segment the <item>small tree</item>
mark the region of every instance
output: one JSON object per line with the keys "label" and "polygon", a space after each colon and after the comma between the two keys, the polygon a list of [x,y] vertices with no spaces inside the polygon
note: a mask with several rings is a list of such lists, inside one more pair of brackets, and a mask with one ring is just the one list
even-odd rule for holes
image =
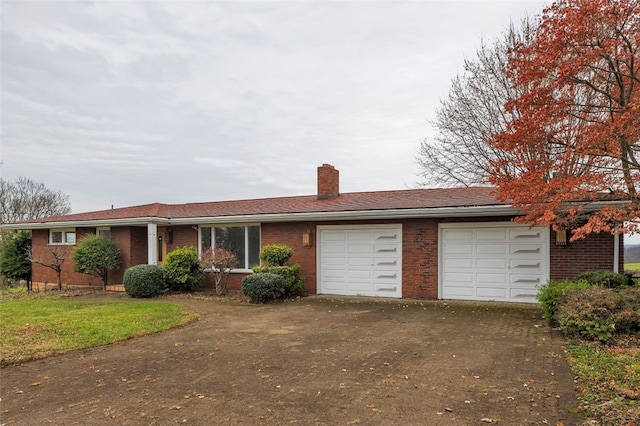
{"label": "small tree", "polygon": [[31,234],[25,231],[14,233],[3,233],[0,246],[0,273],[11,282],[22,280],[30,281],[32,265],[29,259],[29,254],[31,247]]}
{"label": "small tree", "polygon": [[120,251],[116,244],[106,237],[98,235],[88,235],[79,241],[73,254],[74,267],[74,271],[98,277],[102,280],[103,289],[106,289],[108,278],[108,272],[120,266]]}
{"label": "small tree", "polygon": [[210,247],[203,252],[201,257],[200,264],[204,270],[213,274],[215,285],[216,294],[221,295],[226,293],[226,287],[229,271],[234,268],[238,261],[237,256],[230,251],[221,247],[210,248]]}
{"label": "small tree", "polygon": [[57,285],[58,290],[62,290],[62,279],[61,281],[62,266],[69,251],[69,246],[61,245],[47,245],[49,246],[42,247],[37,250],[32,249],[29,258],[32,263],[36,263],[53,270],[56,272]]}
{"label": "small tree", "polygon": [[192,291],[197,287],[201,285],[204,275],[199,262],[196,248],[192,246],[187,247],[179,247],[167,254],[166,260],[164,264],[164,269],[171,284],[184,290],[188,291]]}

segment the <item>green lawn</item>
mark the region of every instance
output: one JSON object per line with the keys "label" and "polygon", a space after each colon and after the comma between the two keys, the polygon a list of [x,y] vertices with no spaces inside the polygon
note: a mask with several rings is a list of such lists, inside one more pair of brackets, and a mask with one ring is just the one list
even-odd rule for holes
{"label": "green lawn", "polygon": [[102,302],[80,301],[75,298],[54,296],[36,297],[6,297],[0,301],[0,364],[12,363],[41,358],[83,348],[94,347],[164,330],[196,320],[196,315],[173,303],[160,301],[106,301]]}
{"label": "green lawn", "polygon": [[597,424],[616,425],[635,425],[634,421],[640,417],[640,349],[637,345],[638,340],[630,340],[626,345],[609,347],[592,343],[574,344],[569,347],[567,358],[574,374],[578,377],[578,384],[585,409],[591,419],[597,419]]}
{"label": "green lawn", "polygon": [[632,271],[630,270],[640,271],[640,263],[628,263],[624,265],[625,272],[626,271]]}

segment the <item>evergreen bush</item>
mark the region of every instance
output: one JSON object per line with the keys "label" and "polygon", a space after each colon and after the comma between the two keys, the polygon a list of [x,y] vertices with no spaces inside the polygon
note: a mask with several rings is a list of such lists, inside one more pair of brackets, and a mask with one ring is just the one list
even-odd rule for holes
{"label": "evergreen bush", "polygon": [[179,247],[168,253],[163,267],[166,272],[170,285],[176,290],[192,291],[201,285],[204,278],[204,274],[199,261],[196,247],[189,246],[187,247]]}
{"label": "evergreen bush", "polygon": [[241,287],[244,295],[250,298],[252,303],[263,303],[281,298],[285,293],[285,280],[281,275],[264,271],[263,273],[256,273],[243,278]]}
{"label": "evergreen bush", "polygon": [[126,269],[124,275],[124,288],[126,293],[132,297],[137,298],[147,298],[156,296],[164,293],[168,291],[168,287],[163,269],[155,265],[140,264]]}
{"label": "evergreen bush", "polygon": [[293,256],[294,252],[292,248],[286,245],[282,244],[268,244],[263,247],[259,255],[260,259],[265,262],[271,266],[285,266],[292,256]]}
{"label": "evergreen bush", "polygon": [[304,278],[300,272],[300,264],[291,264],[293,265],[279,266],[257,266],[251,269],[256,274],[270,273],[280,275],[284,281],[284,291],[282,297],[293,297],[302,295],[304,288]]}

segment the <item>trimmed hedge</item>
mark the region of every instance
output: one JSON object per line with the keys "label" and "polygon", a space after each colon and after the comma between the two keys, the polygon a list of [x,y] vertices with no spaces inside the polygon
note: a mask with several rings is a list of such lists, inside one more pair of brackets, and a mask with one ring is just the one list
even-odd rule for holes
{"label": "trimmed hedge", "polygon": [[132,297],[137,298],[147,298],[156,296],[164,293],[169,290],[165,277],[165,271],[156,265],[150,265],[143,264],[136,265],[125,270],[123,280],[125,292]]}
{"label": "trimmed hedge", "polygon": [[569,293],[574,290],[581,290],[592,288],[592,286],[587,280],[551,280],[546,284],[541,286],[537,295],[537,298],[540,304],[543,316],[548,323],[553,326],[557,326],[558,322],[556,318],[556,314],[561,304],[562,304]]}
{"label": "trimmed hedge", "polygon": [[285,293],[285,280],[281,275],[264,271],[263,273],[257,273],[244,277],[241,285],[242,291],[245,296],[249,297],[252,303],[262,303],[281,298]]}
{"label": "trimmed hedge", "polygon": [[282,244],[268,244],[263,247],[259,255],[260,259],[265,262],[272,266],[285,266],[289,259],[293,256],[294,252],[292,248],[286,245]]}
{"label": "trimmed hedge", "polygon": [[284,292],[282,297],[293,297],[302,295],[304,287],[304,278],[300,272],[300,264],[291,264],[293,265],[281,266],[257,266],[252,269],[255,274],[270,273],[280,275],[284,281]]}
{"label": "trimmed hedge", "polygon": [[634,288],[627,288],[618,290],[594,288],[591,289],[570,291],[560,305],[556,317],[562,331],[569,337],[576,337],[608,343],[617,335],[626,334],[640,334],[640,289]]}
{"label": "trimmed hedge", "polygon": [[590,283],[593,287],[612,288],[620,288],[633,287],[635,283],[630,275],[628,275],[606,270],[598,270],[594,271],[586,272],[575,277],[574,280],[584,280]]}

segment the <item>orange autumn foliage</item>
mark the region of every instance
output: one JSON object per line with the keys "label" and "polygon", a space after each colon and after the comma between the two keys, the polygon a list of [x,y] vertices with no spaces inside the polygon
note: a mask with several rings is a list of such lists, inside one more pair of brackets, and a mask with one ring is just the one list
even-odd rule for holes
{"label": "orange autumn foliage", "polygon": [[512,85],[520,89],[521,95],[508,101],[505,107],[514,117],[505,130],[489,141],[493,147],[504,151],[508,156],[493,163],[491,182],[496,185],[498,199],[509,200],[526,214],[518,220],[561,229],[572,229],[572,241],[597,232],[621,233],[627,231],[639,231],[640,203],[640,44],[640,2],[636,0],[559,0],[543,11],[537,31],[528,39],[518,44],[510,53],[507,75]]}

